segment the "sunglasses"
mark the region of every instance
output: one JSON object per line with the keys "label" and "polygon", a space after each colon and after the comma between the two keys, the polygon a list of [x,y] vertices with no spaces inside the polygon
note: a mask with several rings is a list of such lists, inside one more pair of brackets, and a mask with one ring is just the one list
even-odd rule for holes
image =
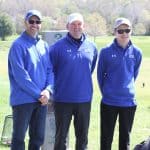
{"label": "sunglasses", "polygon": [[28,20],[29,24],[35,24],[33,23],[37,24],[41,24],[41,21],[39,20],[34,21],[36,20],[29,20],[29,22]]}
{"label": "sunglasses", "polygon": [[123,34],[124,32],[127,33],[128,33],[132,30],[130,29],[119,29],[117,30],[118,34]]}

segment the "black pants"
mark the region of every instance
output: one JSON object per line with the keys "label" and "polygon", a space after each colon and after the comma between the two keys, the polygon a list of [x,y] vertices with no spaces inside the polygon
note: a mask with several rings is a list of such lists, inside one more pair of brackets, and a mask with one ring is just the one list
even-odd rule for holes
{"label": "black pants", "polygon": [[113,141],[114,130],[117,118],[118,116],[119,124],[119,150],[129,150],[130,142],[130,134],[132,127],[135,113],[136,109],[136,106],[132,107],[117,107],[103,104],[102,102],[101,105],[101,150],[111,150],[112,141]]}
{"label": "black pants", "polygon": [[68,133],[70,125],[72,118],[73,115],[74,117],[74,125],[76,141],[75,150],[85,150],[87,149],[88,137],[88,133],[90,117],[91,106],[91,102],[85,103],[56,103],[58,102],[54,103],[54,108],[56,123],[56,130],[55,141],[54,150],[65,150],[67,149],[66,144],[66,140]]}

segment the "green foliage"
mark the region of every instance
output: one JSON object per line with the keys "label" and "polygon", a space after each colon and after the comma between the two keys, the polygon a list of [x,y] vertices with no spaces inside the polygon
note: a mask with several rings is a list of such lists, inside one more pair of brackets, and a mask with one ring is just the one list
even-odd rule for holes
{"label": "green foliage", "polygon": [[[112,29],[113,24],[115,19],[118,17],[126,17],[130,19],[135,29],[134,35],[141,35],[145,34],[146,35],[150,35],[150,9],[149,0],[94,0],[61,0],[57,1],[43,0],[36,0],[36,4],[34,0],[1,0],[0,3],[0,10],[8,13],[13,19],[14,25],[15,23],[16,32],[19,33],[23,30],[22,22],[22,18],[28,9],[37,9],[41,11],[43,16],[47,17],[48,15],[51,19],[50,26],[48,28],[48,22],[44,23],[44,28],[52,30],[60,29],[64,29],[65,27],[66,16],[71,13],[74,12],[78,12],[82,13],[85,19],[85,20],[89,18],[90,15],[90,21],[88,21],[88,32],[94,37],[102,35],[106,33],[106,29],[108,34],[111,35]],[[141,29],[137,27],[140,24]],[[95,33],[96,29],[98,32]],[[106,27],[105,26],[106,23]]]}
{"label": "green foliage", "polygon": [[43,31],[48,30],[52,29],[50,28],[56,23],[50,18],[52,17],[43,17],[42,22],[42,29]]}
{"label": "green foliage", "polygon": [[[66,23],[65,17],[64,16],[60,16],[56,18],[58,19],[51,19],[53,18],[46,16],[48,17],[43,17],[42,22],[42,31],[51,30],[58,30],[65,29]],[[63,27],[62,25],[63,23]]]}
{"label": "green foliage", "polygon": [[5,40],[6,36],[12,35],[14,31],[14,27],[10,16],[5,13],[0,13],[0,38],[1,36],[2,40]]}

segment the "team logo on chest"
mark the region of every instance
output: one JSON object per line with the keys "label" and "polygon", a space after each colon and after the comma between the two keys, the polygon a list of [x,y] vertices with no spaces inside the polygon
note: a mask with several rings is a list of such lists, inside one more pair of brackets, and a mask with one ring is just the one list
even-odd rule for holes
{"label": "team logo on chest", "polygon": [[112,58],[116,58],[118,56],[116,54],[112,54],[111,56]]}
{"label": "team logo on chest", "polygon": [[71,53],[73,51],[70,49],[65,50],[69,53]]}
{"label": "team logo on chest", "polygon": [[129,58],[134,58],[134,56],[135,55],[131,54],[130,53]]}

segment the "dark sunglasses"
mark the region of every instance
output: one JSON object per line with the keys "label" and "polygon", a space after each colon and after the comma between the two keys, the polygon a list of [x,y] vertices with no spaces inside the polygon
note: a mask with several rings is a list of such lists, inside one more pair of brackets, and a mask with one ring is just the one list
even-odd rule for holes
{"label": "dark sunglasses", "polygon": [[127,33],[128,33],[132,30],[130,29],[119,29],[117,30],[118,34],[123,34],[124,32]]}
{"label": "dark sunglasses", "polygon": [[34,21],[36,20],[29,20],[29,22],[28,20],[29,24],[35,24],[33,23],[37,24],[41,24],[41,21],[39,20]]}

